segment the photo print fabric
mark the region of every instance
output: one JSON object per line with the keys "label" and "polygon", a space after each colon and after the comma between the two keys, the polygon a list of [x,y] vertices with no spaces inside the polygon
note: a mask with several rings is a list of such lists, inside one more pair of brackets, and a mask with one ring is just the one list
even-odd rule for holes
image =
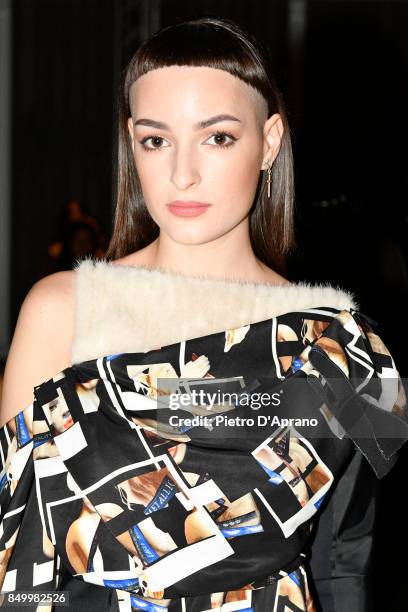
{"label": "photo print fabric", "polygon": [[[408,438],[408,412],[405,391],[391,354],[374,330],[375,322],[361,312],[323,307],[292,312],[235,329],[183,341],[145,352],[108,355],[70,366],[34,388],[34,401],[0,429],[1,474],[0,591],[68,591],[70,610],[208,612],[212,610],[258,612],[314,611],[307,552],[312,529],[340,475],[356,451],[363,454],[379,479],[388,473],[397,460],[397,451]],[[34,603],[23,609],[41,612],[61,609]],[[200,402],[181,405],[180,397],[192,397],[194,390]],[[262,394],[271,400],[263,405],[259,400]]]}

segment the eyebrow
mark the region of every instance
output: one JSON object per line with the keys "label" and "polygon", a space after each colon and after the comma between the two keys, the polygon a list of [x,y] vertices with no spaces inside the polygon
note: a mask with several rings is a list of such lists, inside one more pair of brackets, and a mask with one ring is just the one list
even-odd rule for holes
{"label": "eyebrow", "polygon": [[[196,130],[203,129],[219,122],[226,121],[232,121],[241,122],[241,120],[234,116],[229,114],[220,114],[194,124],[193,128]],[[158,129],[168,130],[171,128],[165,123],[153,120],[146,118],[142,118],[135,121],[134,124],[135,126],[140,125],[151,127]]]}

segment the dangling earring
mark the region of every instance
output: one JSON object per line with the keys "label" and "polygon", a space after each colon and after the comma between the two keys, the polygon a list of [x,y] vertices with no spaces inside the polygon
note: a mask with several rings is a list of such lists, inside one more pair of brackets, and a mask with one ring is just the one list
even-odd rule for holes
{"label": "dangling earring", "polygon": [[268,166],[267,173],[267,197],[270,198],[271,194],[271,174],[272,164]]}

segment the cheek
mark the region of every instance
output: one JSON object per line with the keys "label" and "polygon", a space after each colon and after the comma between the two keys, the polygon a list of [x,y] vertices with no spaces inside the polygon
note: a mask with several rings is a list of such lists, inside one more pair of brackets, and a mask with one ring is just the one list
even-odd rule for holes
{"label": "cheek", "polygon": [[255,191],[260,175],[260,166],[259,159],[254,157],[249,157],[241,162],[238,166],[236,171],[237,187],[239,190],[247,196]]}
{"label": "cheek", "polygon": [[227,164],[219,163],[214,171],[215,180],[214,185],[218,194],[222,197],[224,201],[228,201],[233,205],[235,210],[242,212],[250,207],[255,196],[256,189],[260,175],[260,159],[254,147],[254,154],[249,155],[240,151],[239,154],[233,155]]}
{"label": "cheek", "polygon": [[[149,194],[154,193],[155,187],[157,187],[159,182],[157,177],[160,176],[159,167],[157,163],[153,160],[146,159],[145,157],[139,160],[135,159],[136,168],[145,198],[149,198]],[[154,156],[156,153],[151,153],[150,155]]]}
{"label": "cheek", "polygon": [[54,425],[58,430],[62,430],[63,428],[63,419],[62,414],[55,414],[54,412],[53,419],[53,423]]}
{"label": "cheek", "polygon": [[162,157],[159,153],[152,152],[150,153],[142,153],[134,155],[134,160],[141,187],[144,200],[149,208],[159,199],[161,186],[166,175],[163,169],[163,161],[159,158]]}

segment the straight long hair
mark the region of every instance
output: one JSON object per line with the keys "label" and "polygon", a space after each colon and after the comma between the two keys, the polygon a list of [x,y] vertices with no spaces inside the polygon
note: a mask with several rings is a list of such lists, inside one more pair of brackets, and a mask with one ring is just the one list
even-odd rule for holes
{"label": "straight long hair", "polygon": [[271,198],[267,198],[266,173],[261,171],[254,201],[249,214],[249,229],[251,244],[256,256],[268,266],[279,271],[283,269],[286,255],[295,248],[294,227],[294,193],[293,158],[289,126],[282,97],[271,71],[268,54],[255,38],[231,20],[206,17],[180,23],[161,29],[139,47],[122,74],[118,103],[118,163],[117,196],[112,237],[105,255],[106,259],[117,259],[147,246],[159,235],[159,227],[149,214],[145,204],[133,154],[127,123],[131,113],[129,95],[131,85],[141,76],[152,70],[175,65],[184,66],[203,66],[224,70],[237,77],[260,92],[268,104],[268,117],[275,113],[279,113],[283,122],[284,132],[279,152],[273,164],[271,174]]}

